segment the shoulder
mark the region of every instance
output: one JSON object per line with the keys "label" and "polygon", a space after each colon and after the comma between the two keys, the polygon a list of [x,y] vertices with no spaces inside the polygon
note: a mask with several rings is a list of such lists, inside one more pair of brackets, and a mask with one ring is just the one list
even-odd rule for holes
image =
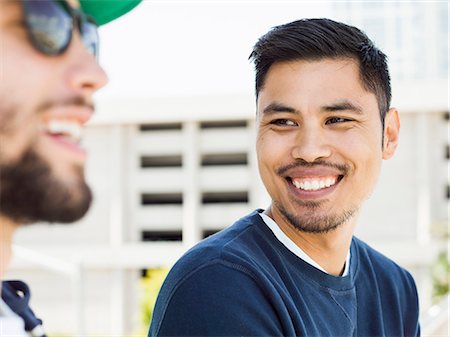
{"label": "shoulder", "polygon": [[278,323],[272,319],[276,314],[257,281],[243,270],[237,269],[224,264],[220,261],[211,261],[208,265],[204,265],[178,283],[176,287],[163,287],[155,306],[148,336],[187,336],[193,335],[212,336],[221,335],[225,336],[244,335],[280,335]]}
{"label": "shoulder", "polygon": [[367,283],[369,278],[375,279],[378,287],[382,287],[385,293],[389,292],[406,303],[418,305],[418,298],[416,285],[414,279],[409,271],[402,267],[392,260],[362,241],[354,237],[353,241],[358,257],[358,279],[365,280]]}
{"label": "shoulder", "polygon": [[256,211],[238,220],[232,225],[224,230],[208,238],[203,240],[192,248],[179,259],[170,272],[170,280],[181,280],[202,269],[213,264],[218,264],[227,265],[233,270],[233,265],[240,264],[247,264],[255,259],[259,259],[261,257],[255,252],[259,246],[267,244],[266,235],[261,229],[261,219]]}
{"label": "shoulder", "polygon": [[[225,333],[232,335],[244,331],[249,335],[260,335],[268,331],[277,335],[277,330],[272,325],[277,324],[269,319],[275,314],[265,295],[265,291],[258,275],[258,270],[252,263],[253,255],[257,255],[248,244],[250,237],[256,241],[260,240],[257,225],[253,222],[260,216],[252,214],[241,219],[227,229],[203,241],[189,251],[177,262],[169,273],[160,291],[154,311],[149,335],[168,335],[191,334],[214,335],[218,333]],[[242,315],[246,316],[245,325],[239,327],[237,322],[242,321]],[[257,307],[266,309],[254,312]]]}
{"label": "shoulder", "polygon": [[415,282],[411,274],[405,269],[387,257],[360,240],[354,238],[353,243],[358,257],[357,286],[364,295],[360,296],[372,303],[378,303],[382,310],[386,322],[398,322],[397,327],[402,326],[402,330],[401,334],[405,336],[417,336],[420,330],[418,321],[419,311],[419,303],[417,290]]}
{"label": "shoulder", "polygon": [[262,251],[261,246],[267,245],[267,234],[263,232],[264,226],[261,226],[262,220],[256,211],[238,220],[232,225],[224,230],[200,242],[183,255],[172,268],[165,281],[165,286],[169,288],[175,288],[180,283],[188,279],[192,279],[207,272],[212,272],[218,269],[223,269],[229,273],[240,272],[252,277],[251,269],[254,264],[265,258],[259,254]]}
{"label": "shoulder", "polygon": [[396,278],[408,283],[415,283],[410,273],[404,268],[399,265],[391,259],[375,249],[370,246],[366,243],[359,239],[354,237],[353,239],[353,243],[356,249],[359,258],[359,262],[362,268],[370,268],[374,271],[379,275],[391,279]]}

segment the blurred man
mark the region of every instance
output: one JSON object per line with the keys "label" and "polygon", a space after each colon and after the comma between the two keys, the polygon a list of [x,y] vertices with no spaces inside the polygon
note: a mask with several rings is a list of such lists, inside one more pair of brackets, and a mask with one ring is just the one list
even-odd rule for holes
{"label": "blurred man", "polygon": [[372,192],[380,172],[382,160],[391,158],[397,146],[399,131],[398,110],[390,107],[391,91],[386,56],[357,28],[326,19],[309,19],[297,21],[273,28],[257,42],[250,57],[254,61],[256,70],[257,138],[256,148],[260,175],[272,201],[267,210],[257,210],[239,220],[230,227],[200,243],[180,259],[169,274],[159,294],[149,332],[150,336],[393,336],[419,336],[417,294],[415,284],[409,273],[353,236],[361,206]]}
{"label": "blurred man", "polygon": [[[0,0],[0,167],[0,274],[3,278],[10,256],[12,236],[19,226],[40,221],[68,223],[78,220],[87,212],[92,199],[91,192],[85,181],[83,170],[87,153],[79,145],[81,129],[94,112],[92,95],[107,83],[107,76],[97,62],[98,46],[97,26],[108,22],[124,14],[136,6],[139,0],[104,1],[78,0],[57,1],[53,0]],[[34,336],[44,335],[40,322],[28,307],[29,290],[23,282],[15,281],[2,283],[2,299],[0,303],[0,335],[5,336],[21,336],[25,334],[24,329]]]}

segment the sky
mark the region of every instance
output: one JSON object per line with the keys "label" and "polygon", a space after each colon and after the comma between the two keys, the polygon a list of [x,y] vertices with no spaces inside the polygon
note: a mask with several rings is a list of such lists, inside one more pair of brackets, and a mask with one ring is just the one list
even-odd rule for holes
{"label": "sky", "polygon": [[305,17],[330,17],[332,3],[319,1],[220,1],[216,0],[200,1],[162,1],[144,0],[134,11],[100,29],[101,42],[100,62],[110,76],[110,84],[98,94],[99,99],[120,98],[180,96],[252,93],[254,84],[253,65],[248,61],[248,57],[257,39],[268,31],[271,27]]}

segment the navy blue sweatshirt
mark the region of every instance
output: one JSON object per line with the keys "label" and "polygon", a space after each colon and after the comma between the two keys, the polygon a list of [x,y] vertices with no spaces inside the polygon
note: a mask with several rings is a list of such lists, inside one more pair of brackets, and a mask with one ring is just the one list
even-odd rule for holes
{"label": "navy blue sweatshirt", "polygon": [[302,260],[286,248],[274,235],[255,211],[219,233],[201,242],[185,254],[171,270],[162,287],[156,303],[148,336],[344,336],[419,336],[418,313],[418,299],[414,280],[408,272],[355,237],[351,244],[351,258],[349,274],[344,277],[337,277],[324,273]]}

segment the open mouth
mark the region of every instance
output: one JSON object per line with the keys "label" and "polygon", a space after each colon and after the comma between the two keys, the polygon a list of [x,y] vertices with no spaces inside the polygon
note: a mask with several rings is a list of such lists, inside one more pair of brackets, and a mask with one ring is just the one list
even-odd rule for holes
{"label": "open mouth", "polygon": [[308,177],[296,178],[288,177],[287,180],[294,186],[299,190],[306,191],[317,191],[324,190],[328,188],[332,187],[339,183],[342,179],[344,175],[332,175],[334,176],[314,177]]}
{"label": "open mouth", "polygon": [[52,119],[45,124],[44,128],[44,132],[51,137],[55,137],[61,140],[74,145],[78,145],[80,143],[82,132],[82,127],[80,123],[76,120],[62,119]]}

